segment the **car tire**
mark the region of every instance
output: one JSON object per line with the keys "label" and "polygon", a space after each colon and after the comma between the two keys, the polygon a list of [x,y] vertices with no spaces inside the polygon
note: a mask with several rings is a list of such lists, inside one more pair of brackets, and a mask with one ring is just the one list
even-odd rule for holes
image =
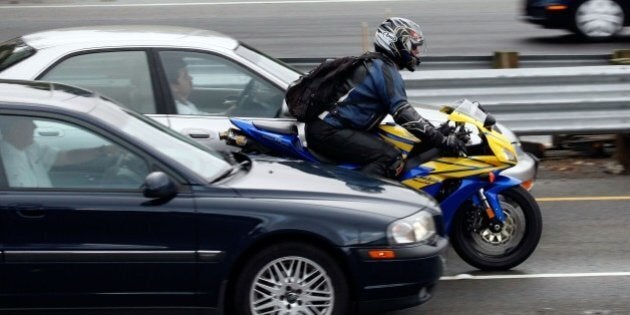
{"label": "car tire", "polygon": [[244,266],[237,278],[234,289],[234,307],[237,315],[278,314],[326,314],[337,315],[348,314],[349,308],[349,296],[347,282],[341,269],[338,264],[331,256],[321,249],[304,243],[294,242],[284,242],[267,247],[253,255]]}
{"label": "car tire", "polygon": [[617,35],[622,30],[626,18],[626,14],[620,4],[615,0],[585,0],[580,2],[575,8],[573,12],[573,31],[584,39],[592,41],[607,40]]}

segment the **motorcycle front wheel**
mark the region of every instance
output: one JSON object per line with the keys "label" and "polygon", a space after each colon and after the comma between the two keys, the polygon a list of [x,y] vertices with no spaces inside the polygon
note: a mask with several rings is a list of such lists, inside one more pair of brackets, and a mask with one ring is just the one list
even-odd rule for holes
{"label": "motorcycle front wheel", "polygon": [[451,244],[459,256],[469,264],[479,269],[489,271],[508,270],[520,264],[528,258],[536,248],[542,233],[542,218],[538,204],[527,190],[519,186],[515,186],[501,192],[499,196],[500,203],[506,216],[506,220],[502,229],[495,233],[487,227],[475,230],[471,218],[476,210],[469,207],[460,208],[455,216],[450,236]]}

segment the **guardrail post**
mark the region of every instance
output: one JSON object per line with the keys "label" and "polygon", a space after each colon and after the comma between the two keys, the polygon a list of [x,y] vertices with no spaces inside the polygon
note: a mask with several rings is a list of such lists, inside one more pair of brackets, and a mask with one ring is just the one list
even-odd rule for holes
{"label": "guardrail post", "polygon": [[362,22],[362,40],[363,52],[367,52],[370,50],[369,43],[369,32],[368,23],[366,22]]}
{"label": "guardrail post", "polygon": [[493,68],[518,68],[518,64],[519,58],[518,52],[499,51],[494,53],[493,64]]}
{"label": "guardrail post", "polygon": [[630,174],[630,134],[617,134],[616,138],[615,149],[615,156],[618,162],[623,168],[620,173]]}
{"label": "guardrail post", "polygon": [[612,59],[609,61],[613,64],[630,64],[630,49],[618,49],[613,51]]}
{"label": "guardrail post", "polygon": [[[615,156],[617,161],[622,168],[621,173],[630,173],[630,135],[626,134],[616,134],[615,152]],[[612,59],[610,60],[611,64],[624,65],[630,64],[630,49],[617,49],[613,51]]]}

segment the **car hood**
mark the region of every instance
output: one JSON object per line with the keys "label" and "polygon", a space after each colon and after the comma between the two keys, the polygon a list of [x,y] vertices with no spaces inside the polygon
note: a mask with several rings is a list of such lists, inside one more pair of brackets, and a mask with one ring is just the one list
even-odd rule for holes
{"label": "car hood", "polygon": [[359,172],[338,167],[295,160],[256,158],[249,169],[240,173],[225,183],[235,190],[242,196],[248,198],[273,199],[280,199],[284,202],[309,203],[362,211],[366,211],[397,218],[408,216],[428,206],[432,208],[438,208],[437,204],[433,198],[423,192],[419,192],[403,186],[397,182],[374,178]]}

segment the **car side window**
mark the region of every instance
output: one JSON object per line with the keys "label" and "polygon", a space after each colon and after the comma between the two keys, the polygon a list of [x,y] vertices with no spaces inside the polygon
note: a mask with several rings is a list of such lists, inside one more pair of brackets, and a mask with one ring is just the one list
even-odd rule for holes
{"label": "car side window", "polygon": [[225,58],[216,55],[194,52],[172,51],[161,51],[160,57],[175,105],[178,114],[212,115],[252,117],[277,117],[281,109],[284,96],[284,91],[259,77],[243,67]]}
{"label": "car side window", "polygon": [[76,125],[66,122],[26,116],[0,115],[0,154],[4,180],[9,188],[98,189],[139,189],[149,172],[149,165],[143,158],[100,135]]}
{"label": "car side window", "polygon": [[70,57],[57,64],[39,79],[75,85],[96,91],[120,103],[125,106],[145,114],[151,114],[156,113],[156,107],[147,54],[143,51],[117,51],[113,52],[100,52],[83,54]]}

